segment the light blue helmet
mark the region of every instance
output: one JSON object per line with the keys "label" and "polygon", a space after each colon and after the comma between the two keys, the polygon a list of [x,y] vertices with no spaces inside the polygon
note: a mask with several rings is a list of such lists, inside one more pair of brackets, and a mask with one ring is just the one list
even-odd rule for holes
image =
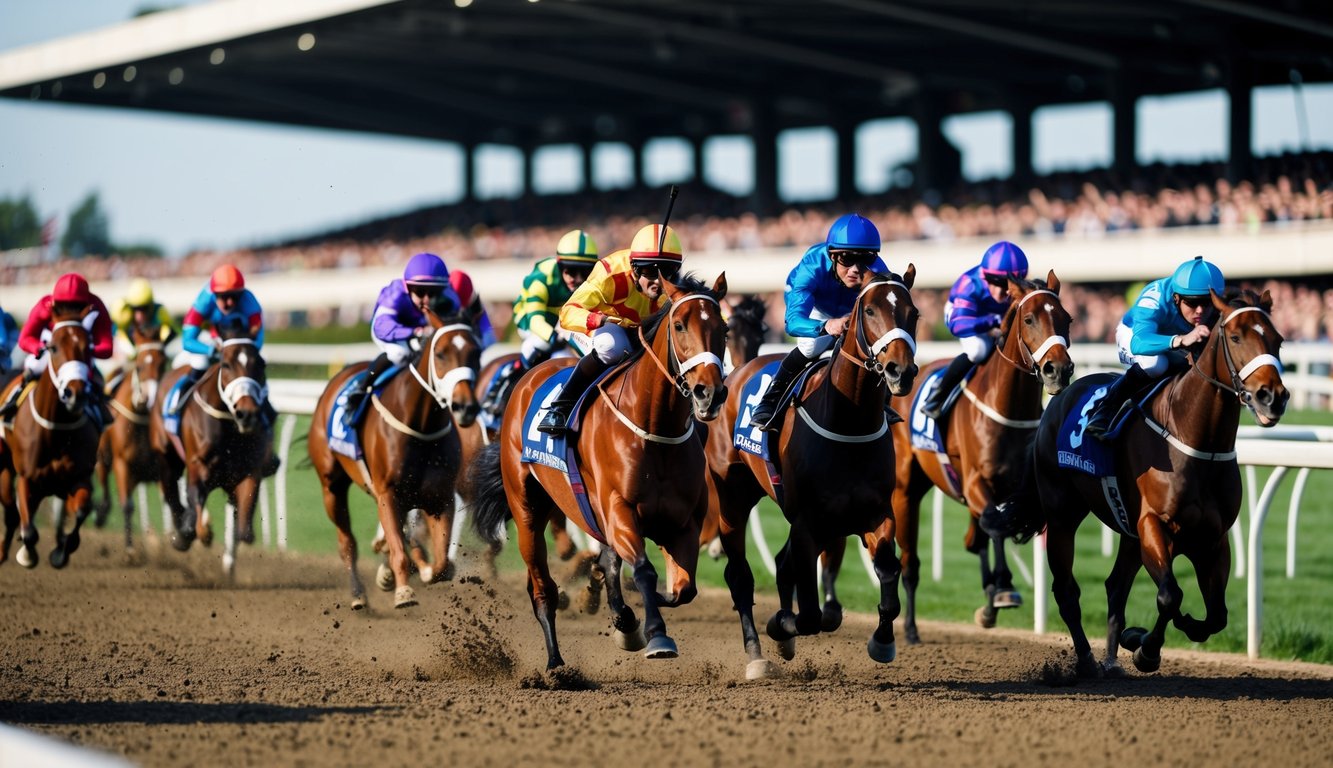
{"label": "light blue helmet", "polygon": [[1207,296],[1210,290],[1221,296],[1224,292],[1224,278],[1220,270],[1214,265],[1204,260],[1202,256],[1197,257],[1180,265],[1174,273],[1171,281],[1173,294],[1185,296]]}
{"label": "light blue helmet", "polygon": [[827,235],[826,244],[830,250],[861,250],[878,252],[882,246],[879,232],[873,223],[858,214],[852,213],[841,216],[833,223]]}
{"label": "light blue helmet", "polygon": [[1026,278],[1028,270],[1028,260],[1023,251],[1016,245],[1007,241],[1000,241],[991,246],[985,253],[981,262],[981,271],[983,275],[988,277],[995,276],[1001,277],[1011,275],[1020,278]]}
{"label": "light blue helmet", "polygon": [[413,256],[404,271],[403,279],[405,284],[409,286],[416,285],[444,288],[450,286],[450,278],[448,270],[443,261],[435,254],[422,252]]}

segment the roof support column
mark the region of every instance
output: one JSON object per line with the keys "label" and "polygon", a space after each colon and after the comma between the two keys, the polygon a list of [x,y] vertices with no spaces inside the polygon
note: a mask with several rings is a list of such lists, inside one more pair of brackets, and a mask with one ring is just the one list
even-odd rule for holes
{"label": "roof support column", "polygon": [[1121,185],[1127,185],[1134,175],[1137,167],[1136,150],[1137,121],[1136,108],[1137,98],[1123,73],[1117,73],[1110,78],[1110,98],[1113,114],[1112,136],[1113,146],[1113,168]]}
{"label": "roof support column", "polygon": [[520,154],[520,171],[523,182],[523,190],[520,196],[529,195],[535,195],[536,164],[534,155],[538,146],[531,144],[523,144],[518,147]]}
{"label": "roof support column", "polygon": [[915,188],[920,192],[931,190],[939,192],[945,191],[959,180],[961,173],[961,155],[948,141],[943,134],[941,127],[942,112],[937,94],[924,90],[916,99],[913,111],[918,130],[918,154],[916,168]]}
{"label": "roof support column", "polygon": [[833,127],[836,136],[837,152],[837,197],[840,202],[848,206],[857,195],[856,174],[856,125],[854,121],[844,118],[837,120]]}
{"label": "roof support column", "polygon": [[701,187],[705,186],[705,170],[704,147],[705,137],[690,137],[689,140],[693,154],[692,158],[693,164],[693,182]]}
{"label": "roof support column", "polygon": [[765,100],[751,102],[752,122],[750,134],[754,149],[754,187],[751,197],[751,207],[761,215],[768,215],[776,210],[778,198],[777,189],[777,175],[778,155],[775,122],[771,103]]}
{"label": "roof support column", "polygon": [[580,148],[582,153],[582,173],[583,177],[582,188],[584,192],[592,192],[594,189],[594,149],[596,145],[592,142],[581,144]]}
{"label": "roof support column", "polygon": [[475,157],[476,149],[475,145],[464,144],[460,146],[461,152],[461,188],[462,194],[461,201],[468,202],[475,200]]}
{"label": "roof support column", "polygon": [[1022,187],[1030,187],[1034,181],[1035,173],[1032,162],[1033,134],[1032,128],[1033,108],[1030,102],[1023,101],[1013,104],[1010,110],[1012,122],[1012,148],[1013,180]]}
{"label": "roof support column", "polygon": [[1234,183],[1250,177],[1253,169],[1252,142],[1253,111],[1252,106],[1252,84],[1249,70],[1244,63],[1233,61],[1231,75],[1227,88],[1230,105],[1229,116],[1229,148],[1227,169],[1229,180]]}

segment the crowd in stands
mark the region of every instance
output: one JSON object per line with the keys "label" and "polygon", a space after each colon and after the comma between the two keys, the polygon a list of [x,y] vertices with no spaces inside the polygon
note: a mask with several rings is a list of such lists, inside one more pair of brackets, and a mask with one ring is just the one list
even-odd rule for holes
{"label": "crowd in stands", "polygon": [[[1020,191],[1009,180],[972,184],[922,199],[896,189],[855,201],[790,207],[775,216],[761,217],[747,210],[747,200],[696,184],[684,185],[673,223],[691,252],[806,246],[821,241],[834,217],[855,209],[874,221],[886,241],[983,237],[1024,242],[1046,238],[1098,238],[1122,230],[1150,231],[1183,226],[1211,226],[1240,230],[1287,222],[1333,219],[1333,152],[1287,155],[1257,160],[1252,180],[1229,183],[1222,165],[1148,166],[1128,181],[1115,178],[1111,171],[1051,175]],[[610,248],[627,243],[639,228],[658,219],[666,201],[661,190],[629,189],[472,201],[425,209],[306,239],[227,252],[199,251],[178,259],[115,257],[0,265],[2,283],[48,283],[66,271],[79,270],[92,281],[208,274],[220,263],[231,262],[247,274],[402,264],[419,250],[442,254],[452,263],[490,259],[534,260],[547,256],[563,231],[582,227]],[[1328,339],[1333,328],[1333,292],[1315,285],[1270,281],[1281,331],[1291,340]],[[1099,290],[1071,285],[1066,305],[1078,308],[1075,329],[1081,340],[1110,341],[1125,304],[1122,285]],[[923,331],[938,323],[945,297],[921,294]]]}

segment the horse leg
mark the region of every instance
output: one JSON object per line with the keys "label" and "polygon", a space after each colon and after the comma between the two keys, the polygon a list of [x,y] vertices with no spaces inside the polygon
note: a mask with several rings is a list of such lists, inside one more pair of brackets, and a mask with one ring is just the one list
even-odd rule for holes
{"label": "horse leg", "polygon": [[367,603],[365,589],[357,570],[358,545],[351,527],[347,493],[350,486],[350,479],[342,472],[332,477],[322,476],[322,493],[326,514],[337,530],[339,555],[348,573],[352,598],[351,607],[354,611],[364,609]]}
{"label": "horse leg", "polygon": [[608,607],[612,614],[612,622],[616,644],[622,650],[633,652],[643,649],[647,643],[641,623],[630,607],[624,603],[621,575],[622,560],[612,547],[603,547],[597,558],[597,568],[601,573],[607,597]]}
{"label": "horse leg", "polygon": [[3,513],[3,523],[4,527],[3,544],[0,548],[0,564],[6,562],[9,556],[9,551],[19,527],[19,516],[17,504],[14,495],[14,479],[12,473],[8,470],[0,470],[0,509]]}
{"label": "horse leg", "polygon": [[1229,542],[1225,534],[1216,544],[1193,553],[1190,558],[1195,568],[1197,582],[1204,600],[1205,610],[1204,620],[1197,620],[1188,613],[1175,619],[1175,626],[1183,632],[1194,642],[1202,642],[1224,629],[1227,623],[1228,613],[1225,601],[1225,592],[1231,566],[1231,552]]}
{"label": "horse leg", "polygon": [[453,580],[455,573],[455,564],[449,561],[448,555],[454,517],[456,513],[454,497],[448,495],[439,511],[426,511],[425,517],[430,536],[433,568],[428,564],[424,569],[419,563],[418,567],[423,583],[427,584]]}
{"label": "horse leg", "polygon": [[1107,596],[1108,614],[1106,653],[1102,662],[1102,673],[1118,676],[1124,673],[1117,660],[1121,634],[1125,629],[1125,611],[1129,595],[1136,575],[1142,564],[1142,556],[1138,540],[1132,537],[1121,535],[1116,557],[1112,570],[1105,582]]}
{"label": "horse leg", "polygon": [[[556,616],[558,601],[558,588],[550,574],[547,559],[547,549],[544,531],[547,522],[546,515],[535,514],[531,501],[524,495],[510,493],[509,497],[520,554],[527,565],[528,577],[527,589],[535,616],[542,629],[548,654],[547,670],[565,665],[559,650],[556,629]],[[608,592],[613,579],[607,578]],[[618,586],[619,577],[617,571],[615,580]]]}
{"label": "horse leg", "polygon": [[[901,564],[894,555],[894,536],[879,537],[873,533],[866,536],[876,576],[880,583],[881,595],[878,607],[879,621],[867,644],[867,651],[872,660],[882,663],[892,662],[896,657],[896,647],[893,624],[901,609],[898,591],[898,584],[901,573]],[[892,527],[893,518],[886,519],[886,524]]]}
{"label": "horse leg", "polygon": [[836,596],[836,580],[844,560],[847,543],[847,539],[841,538],[823,551],[820,556],[820,570],[824,600],[821,613],[821,631],[832,632],[839,628],[843,619],[843,608]]}
{"label": "horse leg", "polygon": [[[930,487],[929,481],[916,480],[897,484],[892,495],[892,504],[896,543],[900,551],[901,577],[905,595],[904,630],[905,641],[909,644],[919,644],[920,639],[916,621],[916,593],[920,580],[921,563],[919,550],[920,506],[923,496]],[[882,536],[883,524],[879,530]]]}
{"label": "horse leg", "polygon": [[[761,644],[753,616],[755,581],[747,558],[744,526],[729,529],[724,522],[721,528],[720,541],[727,560],[724,570],[724,577],[741,624],[743,646],[749,660],[746,667],[746,680],[752,680],[773,677],[779,674],[777,667],[763,657]],[[794,656],[794,640],[786,645]],[[788,660],[793,656],[784,654]],[[784,646],[780,642],[779,650]]]}
{"label": "horse leg", "polygon": [[260,485],[259,477],[255,475],[244,477],[233,489],[234,503],[237,515],[236,526],[236,537],[238,541],[248,544],[253,544],[255,540],[254,525],[254,512],[257,504]]}
{"label": "horse leg", "polygon": [[548,526],[555,545],[556,553],[560,560],[567,561],[573,558],[578,551],[577,546],[567,531],[567,521],[563,514],[557,513],[552,516]]}
{"label": "horse leg", "polygon": [[[133,490],[135,483],[129,463],[123,459],[118,457],[113,462],[113,469],[115,474],[117,486],[117,501],[123,514],[125,543],[125,549],[127,557],[133,553],[133,519],[134,513]],[[100,508],[96,508],[96,515],[103,521],[95,524],[100,528],[105,521],[105,512]],[[109,499],[106,495],[106,482],[104,476],[102,482],[103,496],[109,507]],[[99,461],[98,467],[102,466]]]}
{"label": "horse leg", "polygon": [[766,626],[766,634],[777,643],[780,654],[785,659],[789,660],[794,657],[795,647],[795,638],[798,634],[795,614],[792,610],[795,592],[795,586],[790,552],[791,546],[790,533],[789,538],[774,556],[776,586],[779,599],[779,609],[769,620]]}
{"label": "horse leg", "polygon": [[[796,635],[811,635],[821,632],[822,616],[815,576],[819,550],[807,528],[799,521],[791,526],[787,542],[783,549],[785,556],[779,566],[779,592],[790,594],[794,591],[799,610],[791,622],[791,627],[787,627],[787,617],[783,617],[784,630]],[[791,614],[789,599],[787,606],[787,615]],[[783,578],[784,570],[786,574],[786,587]]]}
{"label": "horse leg", "polygon": [[977,554],[979,558],[980,572],[986,603],[974,612],[974,621],[978,626],[988,629],[996,626],[997,610],[995,603],[996,587],[995,574],[990,565],[990,538],[980,528],[975,517],[969,520],[969,528],[967,533],[968,541],[977,543]]}
{"label": "horse leg", "polygon": [[1052,592],[1058,607],[1060,615],[1069,630],[1076,654],[1075,672],[1080,677],[1091,678],[1100,676],[1100,670],[1093,655],[1090,644],[1081,624],[1080,588],[1073,575],[1074,547],[1074,535],[1078,521],[1068,528],[1062,525],[1063,521],[1052,517],[1048,524],[1047,543],[1047,554],[1052,577]]}
{"label": "horse leg", "polygon": [[[78,486],[64,499],[66,514],[60,516],[56,530],[57,544],[50,556],[51,566],[60,570],[68,564],[68,557],[79,548],[81,540],[80,529],[92,511],[91,506],[92,486],[86,482]],[[67,535],[64,531],[64,518],[72,512],[74,519],[73,528]]]}
{"label": "horse leg", "polygon": [[[99,443],[95,466],[95,477],[96,485],[101,491],[100,500],[94,501],[94,526],[99,529],[104,527],[109,516],[111,501],[109,490],[109,477],[112,470],[112,465],[120,463],[114,458],[110,445],[111,437],[111,429],[104,433]],[[118,492],[122,485],[122,477],[117,473]]]}
{"label": "horse leg", "polygon": [[645,553],[642,540],[635,540],[631,545],[634,582],[638,588],[644,603],[644,633],[648,643],[643,654],[649,659],[677,658],[678,652],[676,644],[667,634],[664,619],[661,612],[661,603],[657,590],[658,573]]}
{"label": "horse leg", "polygon": [[1160,517],[1145,509],[1140,522],[1140,538],[1145,568],[1158,586],[1157,602],[1158,616],[1151,631],[1145,631],[1140,628],[1128,628],[1122,635],[1121,641],[1125,648],[1134,650],[1133,661],[1135,666],[1140,672],[1149,673],[1159,670],[1165,629],[1169,622],[1178,617],[1183,595],[1172,569],[1171,544]]}
{"label": "horse leg", "polygon": [[1007,563],[1004,538],[991,537],[991,544],[995,557],[995,565],[993,572],[995,587],[995,591],[992,602],[997,609],[1019,608],[1023,601],[1020,593],[1014,589],[1012,573]]}
{"label": "horse leg", "polygon": [[19,514],[19,528],[20,548],[16,555],[16,561],[25,568],[33,568],[40,562],[36,548],[39,538],[38,532],[33,522],[33,515],[39,502],[31,483],[21,475],[17,480],[17,498]]}
{"label": "horse leg", "polygon": [[409,560],[403,533],[403,519],[397,512],[399,504],[390,489],[384,489],[378,494],[377,505],[380,524],[384,532],[389,568],[393,575],[394,587],[394,608],[405,608],[417,605],[414,589],[408,584],[409,570]]}

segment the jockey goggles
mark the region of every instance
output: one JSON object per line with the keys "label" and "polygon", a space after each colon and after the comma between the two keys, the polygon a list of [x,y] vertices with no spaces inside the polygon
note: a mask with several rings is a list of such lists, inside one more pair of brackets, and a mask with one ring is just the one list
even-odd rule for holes
{"label": "jockey goggles", "polygon": [[1197,309],[1203,307],[1212,303],[1210,296],[1194,296],[1177,294],[1180,301],[1191,308]]}
{"label": "jockey goggles", "polygon": [[829,255],[832,261],[845,267],[850,267],[868,268],[878,256],[878,252],[866,250],[829,250]]}
{"label": "jockey goggles", "polygon": [[679,265],[673,264],[646,263],[631,266],[636,276],[645,278],[649,280],[655,280],[662,276],[668,280],[674,280],[680,269]]}

